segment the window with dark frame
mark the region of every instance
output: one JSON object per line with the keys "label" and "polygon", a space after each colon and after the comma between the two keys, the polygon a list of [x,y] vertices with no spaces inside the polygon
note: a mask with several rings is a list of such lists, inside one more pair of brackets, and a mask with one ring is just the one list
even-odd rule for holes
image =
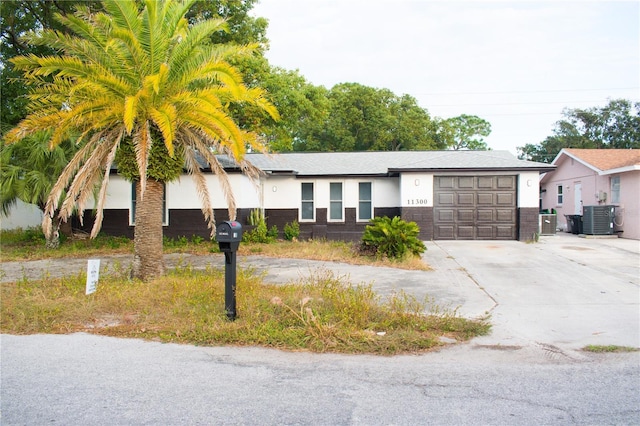
{"label": "window with dark frame", "polygon": [[615,176],[611,178],[611,203],[618,204],[620,203],[620,178],[619,176]]}
{"label": "window with dark frame", "polygon": [[358,220],[363,221],[370,220],[372,217],[372,186],[371,182],[359,182],[359,193],[358,216]]}
{"label": "window with dark frame", "polygon": [[301,185],[301,220],[309,221],[313,221],[315,219],[314,196],[314,184],[309,182],[303,182]]}
{"label": "window with dark frame", "polygon": [[343,186],[341,182],[330,182],[330,209],[329,220],[338,221],[343,220]]}
{"label": "window with dark frame", "polygon": [[558,205],[562,205],[563,203],[563,186],[561,185],[557,185],[557,203]]}

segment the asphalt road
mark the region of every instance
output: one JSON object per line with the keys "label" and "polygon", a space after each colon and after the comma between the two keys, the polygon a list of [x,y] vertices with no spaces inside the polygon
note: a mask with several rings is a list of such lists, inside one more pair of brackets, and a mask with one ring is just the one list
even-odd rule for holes
{"label": "asphalt road", "polygon": [[264,272],[266,281],[283,282],[301,278],[319,266],[350,277],[353,282],[371,282],[382,295],[402,288],[419,296],[429,294],[440,304],[455,307],[466,316],[492,315],[493,334],[435,352],[410,356],[384,357],[297,353],[255,348],[210,348],[94,336],[89,334],[16,336],[1,335],[1,425],[120,425],[245,424],[249,425],[310,424],[316,425],[515,424],[640,424],[640,353],[594,354],[580,350],[587,344],[611,344],[640,347],[640,267],[639,242],[626,240],[589,240],[561,234],[531,245],[517,242],[430,242],[424,259],[436,268],[431,272],[403,271],[297,261],[268,261],[263,258],[245,258],[242,262]]}
{"label": "asphalt road", "polygon": [[435,353],[413,356],[382,357],[295,353],[253,348],[208,348],[76,334],[57,336],[2,336],[2,425],[11,425],[406,425],[428,424],[445,425],[640,424],[640,354],[589,355],[578,361],[549,356],[540,358],[533,351],[462,346]]}

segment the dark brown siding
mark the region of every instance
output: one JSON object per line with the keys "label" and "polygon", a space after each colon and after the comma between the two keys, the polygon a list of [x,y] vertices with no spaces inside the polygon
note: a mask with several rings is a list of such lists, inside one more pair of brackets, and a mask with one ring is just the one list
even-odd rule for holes
{"label": "dark brown siding", "polygon": [[539,209],[534,207],[535,208],[518,208],[518,223],[519,235],[518,237],[519,241],[526,241],[535,239],[535,235],[539,230]]}
{"label": "dark brown siding", "polygon": [[433,207],[403,207],[401,218],[408,222],[416,222],[420,229],[419,237],[423,240],[433,240]]}
{"label": "dark brown siding", "polygon": [[[368,222],[356,222],[356,208],[345,208],[345,222],[327,222],[327,208],[316,209],[316,222],[300,222],[300,239],[306,239],[315,238],[320,239],[353,241],[359,241]],[[210,233],[200,209],[169,210],[169,225],[162,228],[165,236],[171,238],[199,236],[206,239],[210,238]],[[129,209],[120,210],[105,210],[102,232],[108,235],[133,237],[134,227],[129,225]],[[283,238],[284,225],[298,220],[298,209],[266,209],[265,214],[268,228],[276,226],[279,232],[279,237]],[[251,228],[248,221],[252,209],[239,209],[236,218],[242,225],[245,232]],[[400,208],[375,208],[374,212],[375,216],[400,216]],[[81,228],[78,220],[74,224],[75,228],[90,232],[94,219],[90,212],[85,212],[84,224]],[[226,209],[216,209],[214,212],[217,224],[228,219],[228,213]]]}

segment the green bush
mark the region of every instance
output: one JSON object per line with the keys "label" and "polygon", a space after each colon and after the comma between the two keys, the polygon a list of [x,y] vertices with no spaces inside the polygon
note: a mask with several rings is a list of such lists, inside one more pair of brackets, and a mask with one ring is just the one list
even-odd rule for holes
{"label": "green bush", "polygon": [[414,222],[407,222],[396,216],[392,219],[388,217],[376,217],[370,220],[370,224],[367,226],[363,235],[360,249],[362,253],[373,255],[380,258],[385,257],[392,259],[402,259],[409,253],[415,255],[419,255],[426,250],[426,246],[418,237],[420,231],[418,225]]}
{"label": "green bush", "polygon": [[286,223],[284,227],[284,236],[285,240],[290,241],[292,241],[298,239],[300,234],[300,229],[299,224],[298,222],[294,220],[294,221],[290,223]]}
{"label": "green bush", "polygon": [[261,212],[257,209],[252,212],[250,218],[249,217],[250,224],[254,226],[253,229],[243,233],[242,240],[245,243],[271,243],[276,240],[278,233],[277,227],[274,226],[270,229],[267,228],[266,220],[262,214],[254,214],[254,212]]}

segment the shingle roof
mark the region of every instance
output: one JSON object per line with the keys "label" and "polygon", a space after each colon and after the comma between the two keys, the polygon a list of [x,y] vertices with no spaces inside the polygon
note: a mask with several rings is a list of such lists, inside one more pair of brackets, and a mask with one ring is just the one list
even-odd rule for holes
{"label": "shingle roof", "polygon": [[385,175],[393,172],[412,171],[455,170],[523,170],[546,171],[553,170],[554,166],[542,163],[520,160],[507,151],[393,151],[389,152],[359,152],[313,153],[247,154],[246,159],[259,168],[266,172],[277,173],[291,173],[303,176],[342,175]]}
{"label": "shingle roof", "polygon": [[584,162],[601,171],[616,169],[635,165],[640,166],[640,149],[579,149],[569,148],[563,150],[572,156]]}

